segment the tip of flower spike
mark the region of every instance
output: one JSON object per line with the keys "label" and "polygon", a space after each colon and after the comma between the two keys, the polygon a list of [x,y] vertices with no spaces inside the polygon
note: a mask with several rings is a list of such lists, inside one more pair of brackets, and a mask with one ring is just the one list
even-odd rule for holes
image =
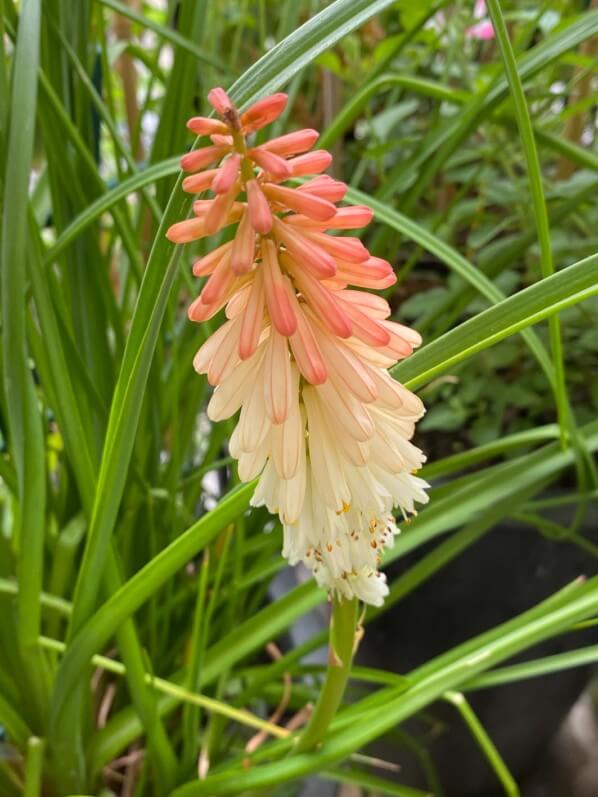
{"label": "tip of flower spike", "polygon": [[235,111],[234,106],[230,98],[224,89],[220,87],[215,87],[209,91],[207,96],[208,100],[214,109],[220,116],[224,117],[232,111]]}
{"label": "tip of flower spike", "polygon": [[208,135],[221,134],[226,135],[229,131],[227,126],[221,121],[204,117],[192,117],[186,124],[187,128],[198,135]]}
{"label": "tip of flower spike", "polygon": [[287,104],[288,95],[284,93],[277,93],[256,102],[246,111],[241,116],[241,123],[246,133],[254,132],[269,124],[281,115]]}

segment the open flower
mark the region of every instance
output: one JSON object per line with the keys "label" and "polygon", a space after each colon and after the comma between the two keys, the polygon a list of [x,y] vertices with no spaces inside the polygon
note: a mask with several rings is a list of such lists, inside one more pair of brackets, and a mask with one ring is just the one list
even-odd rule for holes
{"label": "open flower", "polygon": [[[371,255],[357,236],[330,234],[361,229],[371,221],[372,211],[364,206],[337,206],[347,192],[345,184],[323,174],[332,161],[329,152],[311,149],[318,139],[317,130],[300,130],[252,147],[247,137],[282,114],[287,98],[283,93],[267,97],[240,114],[223,89],[213,89],[207,97],[221,119],[196,117],[187,124],[192,131],[210,138],[210,143],[185,155],[180,164],[191,173],[183,182],[183,189],[196,194],[211,189],[213,198],[195,200],[192,218],[173,225],[166,234],[175,243],[187,243],[236,225],[228,240],[194,263],[194,275],[208,278],[189,310],[189,319],[201,323],[225,308],[226,320],[195,354],[194,366],[215,387],[207,412],[215,422],[241,413],[228,448],[238,461],[241,480],[259,479],[252,503],[279,515],[284,529],[283,553],[291,563],[303,562],[323,587],[342,597],[355,597],[379,606],[388,590],[379,568],[384,548],[391,546],[398,531],[393,512],[397,507],[404,518],[415,512],[415,504],[427,502],[426,483],[414,475],[426,458],[409,440],[424,409],[419,399],[392,378],[387,370],[421,343],[418,333],[390,320],[390,308],[384,299],[360,288],[387,288],[397,280],[389,263]],[[310,178],[293,187],[285,183],[296,177]]]}

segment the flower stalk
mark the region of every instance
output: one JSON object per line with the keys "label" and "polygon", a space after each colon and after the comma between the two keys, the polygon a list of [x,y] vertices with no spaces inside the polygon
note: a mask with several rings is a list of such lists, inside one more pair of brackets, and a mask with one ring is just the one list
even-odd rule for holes
{"label": "flower stalk", "polygon": [[332,612],[330,626],[328,664],[325,682],[314,710],[294,749],[295,753],[305,752],[313,748],[323,740],[329,726],[336,714],[342,700],[350,673],[356,645],[356,636],[358,612],[358,600],[354,598],[349,600],[334,597],[332,601]]}

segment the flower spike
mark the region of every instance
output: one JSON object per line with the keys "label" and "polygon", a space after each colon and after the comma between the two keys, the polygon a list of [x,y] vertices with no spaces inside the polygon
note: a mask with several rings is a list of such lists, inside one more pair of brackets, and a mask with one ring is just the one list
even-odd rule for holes
{"label": "flower spike", "polygon": [[[214,88],[207,97],[219,118],[195,117],[186,124],[193,133],[211,138],[209,145],[185,154],[180,163],[191,174],[182,181],[185,192],[213,194],[193,202],[194,217],[172,225],[166,235],[173,243],[191,243],[236,223],[233,238],[194,262],[193,274],[207,279],[201,293],[188,309],[189,320],[200,324],[225,309],[226,320],[200,348],[192,364],[215,388],[208,406],[208,416],[216,422],[241,412],[229,446],[243,481],[260,477],[251,503],[279,515],[283,528],[283,554],[291,564],[303,562],[320,585],[341,599],[356,597],[367,603],[380,606],[389,590],[379,567],[383,550],[392,546],[396,533],[395,509],[404,519],[427,501],[426,483],[415,475],[426,458],[410,441],[424,409],[420,400],[391,377],[388,369],[422,343],[418,333],[389,319],[391,310],[385,299],[362,289],[383,289],[397,280],[389,262],[371,255],[358,237],[329,233],[366,227],[374,215],[366,205],[336,207],[348,191],[345,184],[323,173],[333,160],[327,150],[310,150],[319,137],[317,131],[305,128],[252,147],[246,138],[280,116],[288,100],[282,92],[260,100],[241,113],[223,88]],[[300,186],[284,184],[289,178],[302,178]]]}

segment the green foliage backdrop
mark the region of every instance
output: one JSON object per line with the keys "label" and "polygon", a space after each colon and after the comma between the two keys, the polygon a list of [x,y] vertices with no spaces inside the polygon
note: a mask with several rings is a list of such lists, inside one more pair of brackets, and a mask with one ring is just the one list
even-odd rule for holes
{"label": "green foliage backdrop", "polygon": [[[247,511],[253,485],[239,485],[226,450],[229,425],[211,426],[204,413],[209,387],[190,368],[206,330],[187,323],[185,308],[198,289],[190,273],[190,252],[168,243],[163,232],[191,209],[179,186],[178,157],[191,145],[183,122],[205,108],[205,94],[214,85],[224,85],[240,107],[284,87],[291,100],[276,133],[305,123],[322,128],[321,144],[334,151],[351,200],[370,205],[376,215],[369,247],[395,264],[400,281],[388,296],[400,320],[408,319],[425,337],[422,349],[395,369],[395,376],[422,395],[430,409],[420,436],[431,460],[424,475],[435,481],[430,505],[405,529],[389,561],[434,541],[432,551],[392,583],[385,608],[368,612],[364,628],[507,517],[518,515],[563,546],[579,545],[595,556],[596,548],[582,535],[586,506],[597,497],[598,393],[596,207],[597,170],[592,113],[598,10],[575,0],[546,3],[487,2],[496,37],[483,42],[466,34],[475,21],[471,2],[380,0],[187,0],[159,2],[3,0],[0,22],[0,131],[2,346],[0,493],[0,723],[7,755],[0,755],[0,792],[7,797],[81,794],[216,795],[275,788],[314,773],[377,793],[421,797],[423,793],[373,773],[359,750],[440,698],[455,704],[506,794],[519,794],[516,782],[467,703],[466,690],[596,661],[595,647],[504,669],[500,663],[546,638],[569,631],[598,614],[598,576],[567,586],[538,605],[403,676],[355,668],[352,703],[339,712],[321,749],[293,755],[292,733],[271,721],[284,678],[293,679],[295,711],[318,695],[318,679],[305,679],[301,659],[326,641],[322,633],[270,660],[265,648],[326,597],[310,582],[273,601],[267,597],[271,580],[282,567],[279,529],[263,511]],[[568,487],[562,499],[577,508],[570,526],[557,528],[542,513],[541,493],[554,482]],[[258,730],[265,737],[251,754],[244,747]]]}

